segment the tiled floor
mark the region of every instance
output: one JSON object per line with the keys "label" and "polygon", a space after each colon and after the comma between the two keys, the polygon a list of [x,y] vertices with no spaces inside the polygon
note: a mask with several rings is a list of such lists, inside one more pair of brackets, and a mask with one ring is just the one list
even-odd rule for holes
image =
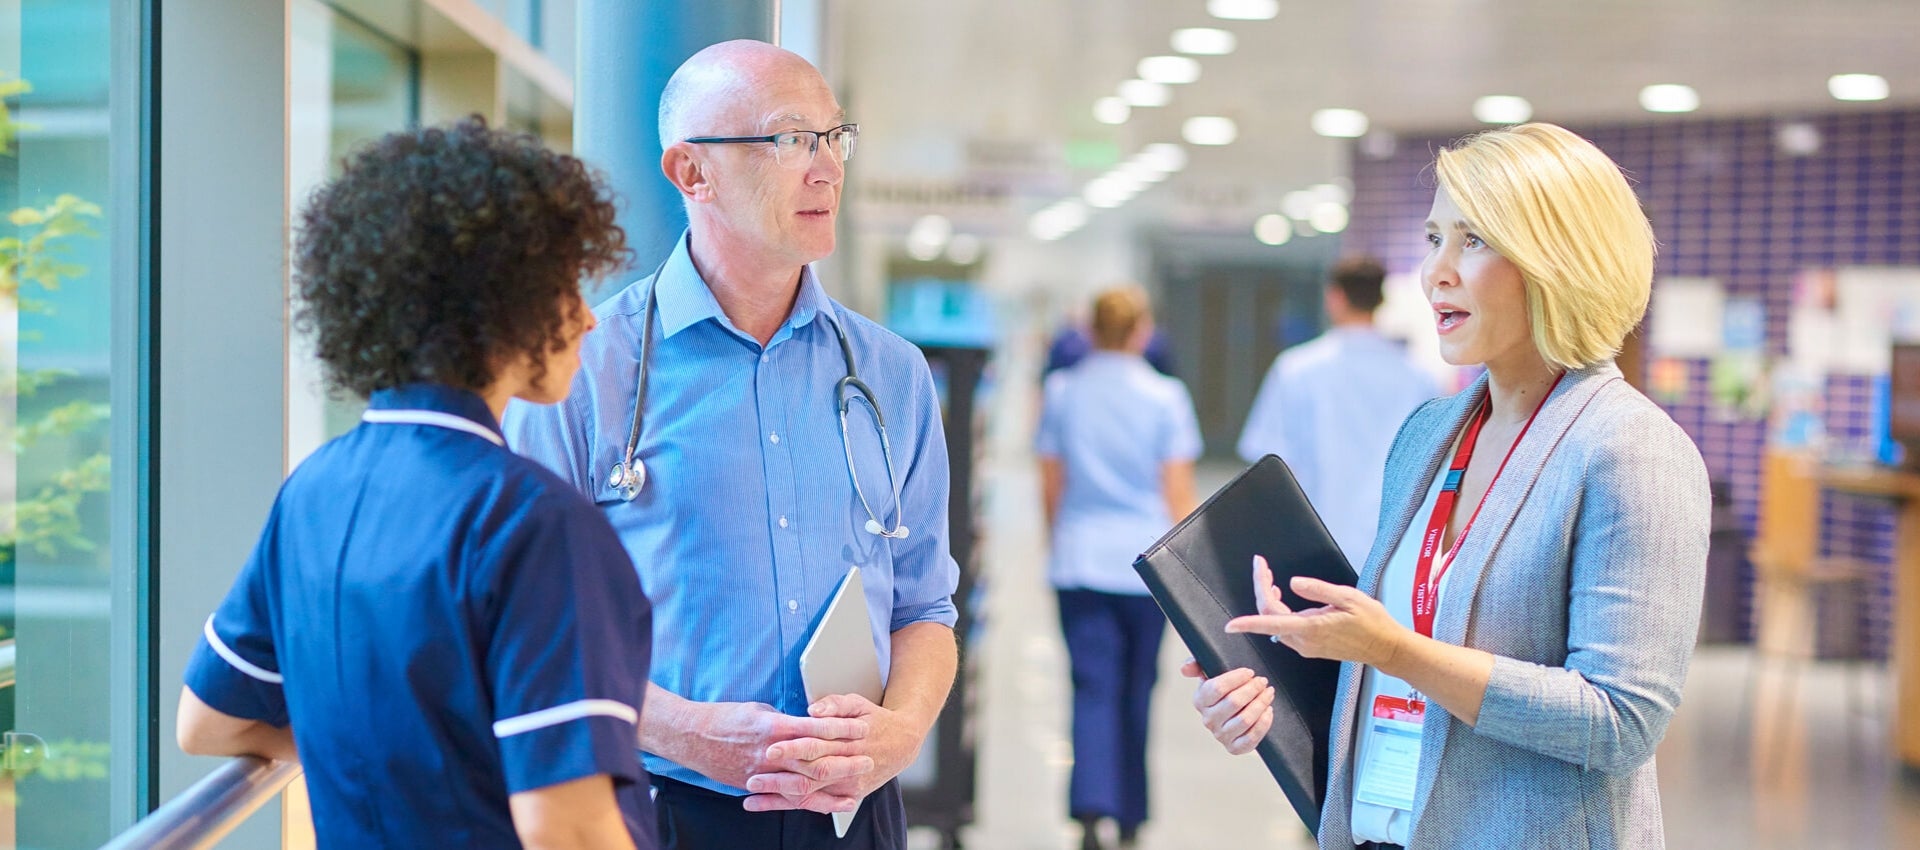
{"label": "tiled floor", "polygon": [[[1759,710],[1743,719],[1752,654],[1740,648],[1708,647],[1698,652],[1681,709],[1658,755],[1669,847],[1682,848],[1920,848],[1920,780],[1900,778],[1886,755],[1884,676],[1876,670],[1858,671],[1865,694],[1862,712],[1849,710],[1850,669],[1814,664],[1798,680],[1796,705],[1784,711],[1773,697],[1787,684],[1783,665],[1764,665]],[[979,651],[979,787],[976,824],[961,834],[967,847],[982,850],[1056,850],[1077,847],[1078,828],[1065,817],[1065,778],[1072,754],[1066,742],[1068,687],[1051,591],[1046,587],[1037,492],[1028,459],[1011,452],[1006,460],[987,462],[989,618]],[[1313,844],[1256,757],[1229,758],[1202,729],[1188,703],[1192,688],[1174,672],[1185,651],[1170,632],[1162,657],[1162,680],[1155,697],[1152,748],[1154,818],[1141,833],[1143,850],[1252,846],[1285,850]],[[1231,469],[1203,468],[1203,493],[1223,482]],[[936,836],[915,833],[915,847],[937,847]]]}

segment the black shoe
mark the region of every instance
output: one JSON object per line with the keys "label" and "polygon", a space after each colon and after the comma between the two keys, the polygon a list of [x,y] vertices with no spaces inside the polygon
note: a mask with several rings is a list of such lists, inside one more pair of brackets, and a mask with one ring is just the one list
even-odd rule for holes
{"label": "black shoe", "polygon": [[1122,825],[1119,829],[1119,850],[1135,850],[1138,845],[1139,825]]}
{"label": "black shoe", "polygon": [[1099,835],[1099,817],[1084,817],[1078,819],[1083,831],[1081,850],[1107,850]]}

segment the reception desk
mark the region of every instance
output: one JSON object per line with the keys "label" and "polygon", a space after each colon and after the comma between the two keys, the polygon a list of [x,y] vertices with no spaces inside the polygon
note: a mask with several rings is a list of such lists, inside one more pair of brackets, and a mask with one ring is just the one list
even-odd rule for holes
{"label": "reception desk", "polygon": [[1894,592],[1892,654],[1894,688],[1892,733],[1897,757],[1910,776],[1920,775],[1920,717],[1899,707],[1920,705],[1920,474],[1867,467],[1823,466],[1819,478],[1821,486],[1833,491],[1892,500],[1898,508],[1894,559]]}

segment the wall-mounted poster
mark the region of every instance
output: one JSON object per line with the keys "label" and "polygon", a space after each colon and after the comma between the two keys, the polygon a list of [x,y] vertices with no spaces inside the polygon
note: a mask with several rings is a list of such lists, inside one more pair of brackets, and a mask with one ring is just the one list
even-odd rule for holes
{"label": "wall-mounted poster", "polygon": [[1887,374],[1892,342],[1899,338],[1920,341],[1920,268],[1898,267],[1858,267],[1837,269],[1835,273],[1836,371],[1876,376]]}
{"label": "wall-mounted poster", "polygon": [[1826,373],[1793,359],[1776,365],[1772,377],[1772,414],[1769,443],[1780,448],[1819,450],[1824,444],[1824,416]]}
{"label": "wall-mounted poster", "polygon": [[1769,396],[1765,355],[1766,327],[1764,303],[1757,297],[1735,297],[1724,299],[1721,326],[1721,350],[1714,354],[1710,372],[1710,385],[1714,414],[1723,420],[1756,420],[1765,416]]}
{"label": "wall-mounted poster", "polygon": [[1720,352],[1724,343],[1722,328],[1726,297],[1719,281],[1709,278],[1664,277],[1654,287],[1651,307],[1649,344],[1655,354],[1662,357],[1693,358],[1709,358]]}
{"label": "wall-mounted poster", "polygon": [[1649,369],[1649,388],[1651,397],[1658,403],[1665,405],[1677,404],[1685,400],[1690,377],[1689,361],[1676,358],[1659,358],[1651,362]]}

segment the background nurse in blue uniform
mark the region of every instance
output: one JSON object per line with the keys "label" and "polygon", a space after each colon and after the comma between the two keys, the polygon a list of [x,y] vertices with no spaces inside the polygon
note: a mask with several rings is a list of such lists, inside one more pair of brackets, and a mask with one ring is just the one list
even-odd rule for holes
{"label": "background nurse in blue uniform", "polygon": [[549,405],[562,399],[578,366],[578,343],[594,323],[576,288],[582,275],[615,269],[627,254],[609,195],[578,160],[545,150],[530,136],[490,131],[477,116],[455,126],[390,135],[353,155],[341,176],[318,191],[303,213],[295,266],[300,325],[312,335],[332,387],[370,397],[364,423],[318,451],[288,477],[254,553],[210,620],[187,669],[177,728],[187,753],[304,759],[317,838],[323,848],[627,848],[655,846],[646,778],[633,747],[648,669],[651,609],[619,540],[592,503],[539,465],[508,452],[496,423],[510,397]]}
{"label": "background nurse in blue uniform", "polygon": [[1197,420],[1188,390],[1179,380],[1157,373],[1143,355],[1154,330],[1145,293],[1130,287],[1105,291],[1095,300],[1091,328],[1096,350],[1079,363],[1048,377],[1036,448],[1040,461],[1044,504],[1052,533],[1049,578],[1056,589],[1073,682],[1073,751],[1069,811],[1083,826],[1083,848],[1102,848],[1096,824],[1104,817],[1117,821],[1122,847],[1131,847],[1148,813],[1146,760],[1149,704],[1166,619],[1131,565],[1135,557],[1194,507],[1194,461],[1202,450]]}

